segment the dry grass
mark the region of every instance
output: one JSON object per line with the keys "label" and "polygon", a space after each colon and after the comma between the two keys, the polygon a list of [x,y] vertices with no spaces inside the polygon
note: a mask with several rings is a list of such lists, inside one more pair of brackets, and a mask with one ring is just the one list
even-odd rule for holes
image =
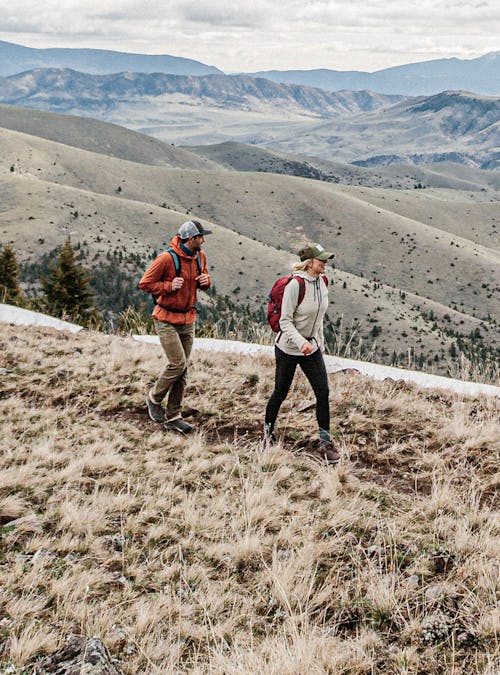
{"label": "dry grass", "polygon": [[161,350],[128,339],[83,332],[73,336],[48,329],[1,326],[0,469],[0,667],[5,672],[28,672],[37,658],[62,646],[70,634],[101,637],[123,673],[256,673],[261,674],[350,673],[490,673],[500,670],[498,595],[498,400],[466,399],[391,382],[375,383],[359,375],[331,375],[332,422],[344,457],[336,470],[320,464],[313,456],[314,412],[296,413],[293,408],[311,393],[299,377],[280,415],[278,446],[265,448],[259,438],[264,406],[272,385],[272,362],[260,359],[196,352],[186,400],[187,413],[200,430],[189,439],[160,431],[143,413],[143,395],[162,365]]}

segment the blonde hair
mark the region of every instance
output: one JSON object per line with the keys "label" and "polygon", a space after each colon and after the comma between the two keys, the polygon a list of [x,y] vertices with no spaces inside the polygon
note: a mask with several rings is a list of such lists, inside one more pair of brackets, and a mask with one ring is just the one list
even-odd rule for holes
{"label": "blonde hair", "polygon": [[293,272],[297,272],[301,271],[303,272],[307,272],[312,262],[312,259],[307,259],[304,261],[300,261],[296,263],[293,264],[292,269]]}

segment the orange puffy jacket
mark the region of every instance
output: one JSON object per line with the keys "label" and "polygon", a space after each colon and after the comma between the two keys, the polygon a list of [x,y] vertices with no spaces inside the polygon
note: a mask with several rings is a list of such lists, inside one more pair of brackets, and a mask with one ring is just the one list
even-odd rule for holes
{"label": "orange puffy jacket", "polygon": [[[199,274],[196,255],[189,256],[180,248],[180,238],[177,234],[171,241],[170,245],[178,255],[180,266],[180,276],[184,279],[184,283],[180,289],[172,291],[172,281],[176,274],[174,262],[171,254],[167,251],[159,254],[144,274],[138,285],[140,289],[157,296],[156,305],[152,313],[153,319],[174,324],[191,324],[195,322],[197,313],[195,307],[197,296],[197,287],[205,290],[210,287],[210,279],[208,284],[201,286],[196,279]],[[205,252],[199,251],[202,273],[208,275]]]}

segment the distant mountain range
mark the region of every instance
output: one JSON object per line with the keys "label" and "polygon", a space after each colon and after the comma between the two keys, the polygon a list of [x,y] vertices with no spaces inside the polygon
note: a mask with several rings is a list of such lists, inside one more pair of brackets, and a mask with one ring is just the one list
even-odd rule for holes
{"label": "distant mountain range", "polygon": [[[384,94],[410,96],[435,94],[447,90],[462,90],[485,95],[500,95],[500,52],[493,52],[474,59],[463,59],[453,58],[432,60],[388,68],[371,73],[362,71],[340,71],[329,69],[299,70],[269,70],[250,73],[241,73],[254,77],[262,77],[275,82],[320,88],[329,91],[349,90],[353,91],[368,90]],[[121,72],[158,73],[181,75],[196,75],[223,74],[218,68],[190,59],[168,55],[147,55],[95,49],[76,49],[66,48],[37,49],[0,41],[0,76],[7,76],[38,68],[67,68],[91,74],[108,74]]]}
{"label": "distant mountain range", "polygon": [[329,117],[371,110],[391,104],[402,98],[398,96],[388,96],[363,92],[348,92],[336,93],[299,85],[284,85],[261,78],[218,74],[206,76],[186,76],[157,73],[120,73],[105,75],[91,75],[68,69],[47,68],[34,70],[0,79],[0,102],[59,112],[79,111],[83,114],[111,110],[126,101],[131,102],[148,97],[153,98],[176,95],[187,97],[226,109],[260,111],[264,108],[273,108],[314,117]]}
{"label": "distant mountain range", "polygon": [[488,95],[500,95],[500,52],[493,52],[478,58],[467,60],[454,58],[433,60],[393,67],[371,73],[360,71],[339,71],[326,69],[281,71],[273,70],[250,73],[257,77],[264,77],[273,81],[291,84],[299,84],[321,88],[329,91],[350,90],[369,90],[387,94],[397,94],[410,96],[435,94],[447,90],[461,90]]}
{"label": "distant mountain range", "polygon": [[92,74],[106,74],[127,71],[148,73],[159,72],[184,75],[203,75],[222,72],[218,68],[201,63],[195,60],[167,55],[154,55],[127,53],[107,50],[60,48],[41,49],[31,48],[7,42],[0,40],[0,76],[6,76],[38,68],[54,67],[59,68],[69,68]]}
{"label": "distant mountain range", "polygon": [[177,145],[200,145],[236,141],[285,152],[318,157],[324,160],[349,163],[367,167],[394,164],[422,164],[446,161],[492,170],[500,169],[500,98],[475,95],[462,92],[444,92],[428,97],[407,98],[364,91],[331,92],[301,85],[286,85],[255,77],[218,74],[203,76],[185,76],[156,73],[121,73],[106,75],[91,75],[68,69],[35,69],[0,79],[0,103],[95,118],[121,125]]}

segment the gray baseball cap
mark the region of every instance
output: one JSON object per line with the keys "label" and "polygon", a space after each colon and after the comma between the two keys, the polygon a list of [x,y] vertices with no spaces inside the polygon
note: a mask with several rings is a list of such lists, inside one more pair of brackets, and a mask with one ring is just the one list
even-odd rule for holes
{"label": "gray baseball cap", "polygon": [[204,236],[212,233],[212,231],[204,229],[199,221],[186,221],[180,226],[178,233],[181,239],[187,239],[191,237]]}

